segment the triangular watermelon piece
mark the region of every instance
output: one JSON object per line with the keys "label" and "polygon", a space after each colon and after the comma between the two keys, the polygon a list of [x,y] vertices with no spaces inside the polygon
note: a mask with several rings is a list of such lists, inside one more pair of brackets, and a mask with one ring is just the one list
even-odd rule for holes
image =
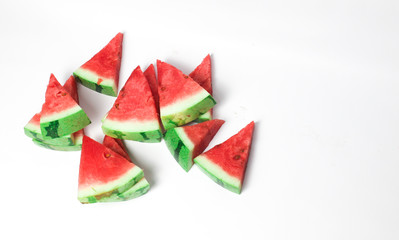
{"label": "triangular watermelon piece", "polygon": [[[189,75],[191,78],[212,95],[213,95],[212,88],[212,80],[211,59],[209,53],[203,60],[200,65],[197,66]],[[211,120],[213,115],[213,111],[211,108],[209,111],[203,114],[198,117],[197,121],[201,122],[204,121]]]}
{"label": "triangular watermelon piece", "polygon": [[112,137],[105,135],[104,139],[103,140],[103,145],[109,148],[115,152],[122,156],[128,160],[132,162],[121,139],[112,138]]}
{"label": "triangular watermelon piece", "polygon": [[78,198],[81,203],[94,203],[103,198],[109,197],[115,194],[122,193],[129,189],[141,179],[143,178],[143,171],[127,159],[101,144],[84,135],[81,156],[79,174]]}
{"label": "triangular watermelon piece", "polygon": [[71,96],[59,83],[53,74],[51,74],[49,83],[46,92],[46,98],[42,108],[40,120],[40,126],[43,139],[58,138],[70,134],[79,130],[91,123],[87,115]]}
{"label": "triangular watermelon piece", "polygon": [[162,135],[158,119],[155,103],[147,80],[139,66],[133,72],[121,90],[113,106],[103,120],[102,127],[104,133],[109,136],[116,138],[138,141],[145,142],[160,142],[162,138]]}
{"label": "triangular watermelon piece", "polygon": [[155,70],[155,69],[152,63],[144,72],[144,75],[147,79],[152,92],[153,96],[155,102],[158,115],[159,115],[159,102],[158,87]]}
{"label": "triangular watermelon piece", "polygon": [[183,74],[181,71],[171,65],[157,59],[158,81],[158,87],[160,110],[161,120],[165,130],[191,122],[212,108],[216,103],[210,94],[197,83],[188,76]]}
{"label": "triangular watermelon piece", "polygon": [[[143,195],[149,191],[150,185],[147,180],[143,177],[142,179],[137,182],[137,183],[127,190],[121,193],[113,194],[111,196],[99,199],[98,202],[105,202],[124,201],[139,197]],[[124,157],[130,161],[132,161],[131,160],[123,143],[121,139],[118,139],[110,137],[106,135],[105,136],[103,141],[103,145],[105,146]]]}
{"label": "triangular watermelon piece", "polygon": [[123,33],[118,33],[105,47],[79,68],[73,73],[76,79],[85,86],[100,93],[112,96],[117,96],[118,91],[119,75],[121,63],[122,51]]}
{"label": "triangular watermelon piece", "polygon": [[239,132],[224,142],[214,147],[208,151],[196,157],[194,160],[198,167],[214,181],[230,191],[237,193],[241,193],[242,184],[244,177],[251,145],[253,130],[254,126],[254,122],[251,122]]}
{"label": "triangular watermelon piece", "polygon": [[191,168],[193,164],[193,159],[204,151],[220,128],[225,121],[224,120],[214,119],[215,120],[206,121],[198,124],[187,126],[178,127],[168,130],[165,134],[164,139],[169,150],[172,154],[176,160],[184,170],[188,172]]}

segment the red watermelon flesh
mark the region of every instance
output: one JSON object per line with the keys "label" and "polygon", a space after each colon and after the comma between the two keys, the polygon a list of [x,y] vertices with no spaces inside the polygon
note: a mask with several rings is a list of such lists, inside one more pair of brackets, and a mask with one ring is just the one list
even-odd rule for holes
{"label": "red watermelon flesh", "polygon": [[77,103],[79,104],[79,100],[78,96],[77,85],[74,77],[72,76],[70,76],[65,83],[63,87],[71,96],[76,102]]}
{"label": "red watermelon flesh", "polygon": [[184,170],[189,171],[193,164],[193,158],[194,158],[204,151],[220,128],[225,121],[223,120],[216,119],[214,120],[206,121],[198,124],[179,127],[173,128],[169,130],[165,133],[164,139],[167,146],[169,150],[173,155],[176,160],[179,164]]}
{"label": "red watermelon flesh", "polygon": [[108,197],[114,194],[120,193],[125,191],[131,187],[144,176],[141,169],[136,166],[131,162],[122,156],[101,144],[86,136],[84,136],[83,141],[79,171],[79,178],[78,199],[83,203],[92,203],[104,197]]}
{"label": "red watermelon flesh", "polygon": [[131,160],[125,148],[121,139],[112,138],[112,137],[105,135],[104,139],[103,140],[103,144],[106,148],[107,147],[117,153],[130,161],[132,161]]}
{"label": "red watermelon flesh", "polygon": [[104,133],[109,136],[124,139],[146,142],[159,142],[162,136],[155,103],[148,81],[139,67],[137,67],[133,72],[121,90],[113,106],[103,121],[102,128]]}
{"label": "red watermelon flesh", "polygon": [[161,120],[166,130],[174,127],[183,125],[196,119],[200,115],[212,108],[216,103],[210,94],[205,90],[189,76],[185,75],[179,70],[173,66],[157,59],[158,79],[158,87],[160,110]]}
{"label": "red watermelon flesh", "polygon": [[96,54],[88,61],[82,65],[82,68],[88,69],[106,78],[111,78],[115,79],[116,86],[118,85],[120,65],[121,66],[122,49],[123,33],[118,33],[105,47]]}
{"label": "red watermelon flesh", "polygon": [[51,74],[45,97],[45,102],[42,107],[40,123],[41,132],[44,139],[53,139],[68,135],[81,129],[91,123],[87,115],[66,90],[62,87],[53,74]]}
{"label": "red watermelon flesh", "polygon": [[149,85],[151,89],[156,106],[158,115],[159,115],[159,100],[158,91],[158,87],[155,70],[155,69],[152,63],[144,72],[144,76],[147,78]]}
{"label": "red watermelon flesh", "polygon": [[214,147],[208,151],[196,157],[194,161],[209,177],[224,187],[234,192],[239,193],[241,192],[241,188],[244,177],[250,151],[254,126],[254,122],[251,122],[244,128],[224,142]]}
{"label": "red watermelon flesh", "polygon": [[[77,104],[76,102],[71,96],[61,85],[58,81],[53,74],[51,74],[49,83],[47,88],[46,95],[46,100],[45,104],[43,104],[42,112],[41,113],[42,117],[49,116],[55,113],[58,113],[66,109],[68,109],[76,106]],[[61,101],[57,99],[61,99],[62,96],[62,101]]]}
{"label": "red watermelon flesh", "polygon": [[197,66],[189,75],[191,78],[212,95],[212,80],[211,63],[211,59],[209,53],[203,60],[200,65]]}

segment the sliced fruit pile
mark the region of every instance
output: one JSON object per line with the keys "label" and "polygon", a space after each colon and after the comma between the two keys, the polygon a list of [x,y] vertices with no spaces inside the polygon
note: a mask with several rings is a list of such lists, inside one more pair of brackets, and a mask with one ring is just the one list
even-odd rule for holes
{"label": "sliced fruit pile", "polygon": [[[83,203],[111,202],[128,200],[145,194],[151,188],[142,170],[131,161],[122,139],[143,142],[156,143],[164,139],[167,147],[179,165],[188,172],[194,164],[219,185],[235,193],[240,193],[250,152],[254,122],[250,123],[235,135],[224,142],[205,152],[204,151],[225,121],[220,119],[213,119],[213,108],[217,102],[213,99],[211,59],[210,54],[188,75],[168,63],[156,60],[157,75],[154,65],[150,65],[144,72],[137,65],[118,94],[119,74],[121,65],[123,34],[119,32],[109,43],[89,60],[76,70],[62,87],[52,73],[47,88],[45,102],[40,113],[36,114],[24,128],[25,134],[33,139],[34,144],[54,150],[82,150],[79,172],[78,200]],[[102,129],[105,135],[102,145],[84,134],[83,128],[91,122],[80,106],[75,80],[83,86],[103,94],[116,97],[114,103],[102,120]]]}

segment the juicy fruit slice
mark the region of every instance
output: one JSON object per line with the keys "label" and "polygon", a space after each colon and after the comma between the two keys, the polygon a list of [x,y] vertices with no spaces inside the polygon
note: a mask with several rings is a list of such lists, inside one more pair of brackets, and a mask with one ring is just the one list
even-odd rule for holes
{"label": "juicy fruit slice", "polygon": [[121,139],[112,138],[112,137],[105,135],[104,139],[103,140],[103,145],[109,148],[123,157],[131,161],[131,160],[125,148]]}
{"label": "juicy fruit slice", "polygon": [[141,196],[148,192],[149,188],[150,190],[150,185],[147,180],[143,177],[142,179],[129,189],[124,192],[116,194],[113,194],[112,196],[104,198],[98,200],[98,202],[108,202],[125,201],[133,199]]}
{"label": "juicy fruit slice", "polygon": [[117,96],[119,79],[119,75],[121,63],[122,51],[123,33],[118,33],[108,44],[88,61],[79,68],[73,73],[76,79],[83,85],[91,89],[104,94],[112,96]]}
{"label": "juicy fruit slice", "polygon": [[102,127],[104,133],[109,136],[116,138],[138,141],[145,142],[160,142],[162,137],[155,104],[148,82],[146,78],[138,66],[132,73],[131,75],[120,92],[113,106],[106,116],[103,120]]}
{"label": "juicy fruit slice", "polygon": [[199,115],[203,114],[212,108],[216,103],[210,94],[197,83],[188,76],[183,74],[181,71],[171,65],[157,59],[158,77],[158,88],[161,120],[165,130],[188,123],[198,118]]}
{"label": "juicy fruit slice", "polygon": [[120,155],[110,149],[86,136],[84,136],[83,141],[79,173],[79,177],[78,198],[81,203],[91,203],[96,202],[100,199],[124,192],[129,189],[141,179],[143,178],[143,171],[138,167]]}
{"label": "juicy fruit slice", "polygon": [[[191,78],[212,95],[213,95],[212,88],[212,78],[211,63],[211,59],[209,53],[203,60],[200,65],[197,66],[189,75]],[[212,119],[213,111],[211,108],[208,112],[198,117],[197,121],[201,121],[199,122],[210,120]]]}
{"label": "juicy fruit slice", "polygon": [[214,120],[206,121],[201,123],[189,126],[178,127],[168,130],[165,134],[164,139],[169,150],[173,155],[176,160],[184,170],[188,172],[191,168],[193,164],[193,158],[194,158],[204,151],[220,128],[225,121],[223,120],[216,119]]}
{"label": "juicy fruit slice", "polygon": [[152,63],[144,72],[144,75],[148,81],[153,97],[155,102],[158,115],[159,115],[159,99],[158,90],[158,86],[156,78],[155,68],[154,67]]}
{"label": "juicy fruit slice", "polygon": [[196,157],[194,161],[200,169],[218,184],[231,191],[237,193],[241,193],[242,184],[244,177],[251,145],[254,123],[253,121],[239,132],[224,142],[214,147],[208,151]]}
{"label": "juicy fruit slice", "polygon": [[25,126],[24,129],[25,135],[38,141],[51,145],[74,145],[75,141],[74,136],[73,134],[67,135],[59,138],[49,139],[44,140],[42,134],[41,135],[40,122],[40,113],[36,113],[32,118]]}
{"label": "juicy fruit slice", "polygon": [[79,130],[91,123],[86,113],[82,109],[64,88],[59,83],[52,73],[46,92],[46,100],[42,107],[40,122],[41,131],[44,139],[58,138],[70,134]]}
{"label": "juicy fruit slice", "polygon": [[62,151],[80,151],[82,147],[82,141],[84,134],[84,133],[83,129],[73,134],[75,138],[75,143],[72,145],[60,145],[48,143],[48,141],[47,140],[33,139],[31,140],[38,146],[53,150]]}

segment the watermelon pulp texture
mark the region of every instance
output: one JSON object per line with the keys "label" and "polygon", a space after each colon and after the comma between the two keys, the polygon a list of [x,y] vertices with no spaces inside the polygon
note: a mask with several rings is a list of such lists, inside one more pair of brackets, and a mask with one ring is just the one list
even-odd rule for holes
{"label": "watermelon pulp texture", "polygon": [[[189,75],[191,78],[212,95],[213,95],[212,88],[212,78],[211,63],[211,59],[209,53],[203,60],[200,65],[197,66]],[[204,121],[211,120],[213,116],[213,111],[211,108],[207,113],[200,115],[197,120],[198,122]]]}
{"label": "watermelon pulp texture", "polygon": [[116,138],[131,140],[145,142],[160,142],[162,137],[162,136],[155,104],[148,81],[139,67],[137,67],[133,72],[121,90],[113,106],[104,119],[102,125],[103,132],[107,135]]}
{"label": "watermelon pulp texture", "polygon": [[203,152],[225,121],[224,120],[214,119],[215,120],[206,121],[195,125],[178,127],[168,130],[165,134],[164,139],[169,150],[173,155],[176,160],[184,170],[188,172],[191,168],[193,164],[193,159],[201,153]]}
{"label": "watermelon pulp texture", "polygon": [[152,63],[144,72],[144,75],[148,81],[153,97],[155,102],[158,115],[159,115],[159,102],[158,87],[155,70],[155,69]]}
{"label": "watermelon pulp texture", "polygon": [[119,79],[120,66],[121,66],[122,51],[123,33],[118,33],[107,45],[73,73],[76,79],[83,85],[91,89],[104,94],[112,96],[117,96]]}
{"label": "watermelon pulp texture", "polygon": [[46,92],[46,97],[45,102],[42,107],[40,122],[41,131],[44,139],[58,138],[70,134],[79,130],[91,123],[87,115],[71,96],[59,83],[52,73]]}
{"label": "watermelon pulp texture", "polygon": [[122,193],[129,189],[141,179],[143,178],[143,171],[138,167],[125,158],[110,149],[88,137],[84,135],[81,154],[81,158],[79,172],[79,179],[78,198],[81,203],[92,203],[97,201],[102,198],[111,196],[114,194]]}
{"label": "watermelon pulp texture", "polygon": [[181,71],[171,65],[157,59],[158,81],[158,87],[160,110],[161,120],[165,130],[188,123],[198,118],[199,115],[203,114],[212,108],[216,103],[210,94],[197,83],[188,76],[183,74]]}
{"label": "watermelon pulp texture", "polygon": [[194,161],[200,169],[218,184],[231,191],[237,193],[241,193],[242,184],[244,177],[250,151],[254,126],[254,122],[251,122],[244,128],[224,142],[214,147],[208,151],[196,157]]}

